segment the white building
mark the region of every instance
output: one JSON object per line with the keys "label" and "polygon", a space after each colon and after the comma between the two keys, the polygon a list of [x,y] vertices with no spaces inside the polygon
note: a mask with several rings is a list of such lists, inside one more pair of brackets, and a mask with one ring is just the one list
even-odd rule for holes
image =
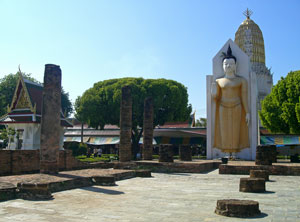
{"label": "white building", "polygon": [[[15,91],[11,104],[8,108],[8,113],[0,118],[0,124],[5,126],[7,130],[12,129],[9,131],[14,132],[14,135],[9,136],[9,140],[7,149],[13,150],[18,149],[30,150],[35,149],[40,149],[41,120],[42,110],[43,86],[33,82],[26,79],[20,74]],[[71,127],[72,125],[66,120],[61,111],[61,118],[60,149],[63,149],[64,127]]]}

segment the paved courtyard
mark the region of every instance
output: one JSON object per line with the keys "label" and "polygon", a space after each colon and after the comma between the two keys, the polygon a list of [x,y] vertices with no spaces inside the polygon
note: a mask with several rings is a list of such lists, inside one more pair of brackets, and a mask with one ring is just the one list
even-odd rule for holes
{"label": "paved courtyard", "polygon": [[[39,221],[95,221],[122,222],[159,221],[163,222],[186,221],[285,221],[295,222],[300,221],[300,178],[293,176],[270,176],[271,182],[267,182],[266,187],[268,192],[260,194],[246,193],[239,192],[239,179],[246,176],[232,175],[218,175],[218,169],[207,174],[163,174],[153,173],[153,178],[135,178],[116,182],[117,186],[109,187],[99,186],[89,187],[54,193],[54,199],[49,201],[28,201],[20,199],[2,202],[0,204],[0,221],[28,221],[32,222]],[[226,198],[249,199],[259,201],[260,209],[263,213],[260,217],[256,218],[247,219],[232,218],[216,215],[214,211],[217,199],[228,199]]]}

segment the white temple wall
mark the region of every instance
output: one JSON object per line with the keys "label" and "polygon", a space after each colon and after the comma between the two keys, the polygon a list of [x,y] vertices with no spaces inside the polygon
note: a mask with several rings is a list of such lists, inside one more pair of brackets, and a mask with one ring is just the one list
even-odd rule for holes
{"label": "white temple wall", "polygon": [[[22,124],[10,124],[9,127],[14,129],[17,131],[15,132],[22,130],[23,131],[22,136],[20,139],[22,139],[22,145],[21,149],[24,150],[33,150],[40,149],[40,141],[41,129],[41,125],[36,123],[26,123]],[[7,149],[13,150],[17,150],[18,145],[17,132],[13,137],[13,141],[9,144],[8,145]],[[63,146],[64,144],[64,127],[60,127],[60,145],[59,150],[64,150]]]}

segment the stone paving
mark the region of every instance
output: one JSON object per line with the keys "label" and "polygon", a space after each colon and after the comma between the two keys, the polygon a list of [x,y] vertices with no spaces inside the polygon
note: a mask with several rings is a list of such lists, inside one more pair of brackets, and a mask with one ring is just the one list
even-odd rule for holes
{"label": "stone paving", "polygon": [[[49,201],[28,201],[19,199],[2,202],[0,204],[0,221],[29,221],[33,222],[38,221],[96,221],[123,222],[160,221],[164,222],[185,221],[260,221],[291,221],[295,222],[300,221],[300,178],[296,176],[270,176],[271,182],[267,182],[266,187],[268,192],[264,193],[243,193],[239,192],[239,179],[246,176],[232,175],[219,175],[217,170],[204,174],[164,174],[152,173],[153,178],[135,178],[116,182],[118,186],[95,186],[54,193],[54,199]],[[259,201],[260,209],[264,214],[256,218],[245,218],[247,219],[225,217],[214,214],[217,200],[226,198],[246,199]]]}
{"label": "stone paving", "polygon": [[69,180],[75,178],[85,177],[100,176],[116,176],[123,173],[129,172],[129,170],[111,169],[85,169],[81,170],[67,171],[62,171],[58,174],[38,174],[40,173],[34,174],[26,174],[20,175],[4,176],[0,177],[0,190],[6,183],[10,183],[15,186],[20,182],[33,183],[47,183],[63,181]]}

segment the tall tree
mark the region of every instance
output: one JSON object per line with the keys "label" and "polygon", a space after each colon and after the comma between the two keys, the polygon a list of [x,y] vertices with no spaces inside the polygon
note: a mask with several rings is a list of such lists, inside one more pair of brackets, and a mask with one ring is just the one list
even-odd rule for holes
{"label": "tall tree", "polygon": [[262,108],[259,113],[261,121],[264,127],[268,129],[272,132],[279,132],[288,134],[289,133],[300,133],[300,71],[291,71],[284,79],[283,76],[279,82],[273,87],[271,92],[262,102]]}
{"label": "tall tree", "polygon": [[[3,77],[5,78],[0,79],[0,116],[4,115],[7,111],[7,106],[11,103],[16,86],[17,82],[19,78],[19,73],[15,73],[17,74],[10,74]],[[69,94],[67,93],[62,89],[61,100],[63,113],[67,116],[69,116],[73,111],[72,103],[71,102],[69,98]],[[40,82],[35,79],[31,76],[31,74],[22,73],[23,77],[33,82],[40,83]]]}
{"label": "tall tree", "polygon": [[196,122],[195,126],[200,127],[206,127],[207,125],[207,119],[205,118],[200,118],[196,120]]}
{"label": "tall tree", "polygon": [[124,78],[116,79],[107,80],[95,83],[93,87],[84,92],[82,96],[77,98],[75,104],[76,116],[80,117],[82,121],[88,123],[91,127],[103,129],[106,124],[110,124],[119,125],[120,115],[121,88],[126,85],[130,85],[133,102],[132,115],[133,122],[132,125],[133,133],[132,138],[134,157],[138,149],[138,145],[143,129],[143,119],[144,99],[147,97],[153,97],[154,117],[154,126],[162,125],[167,121],[183,121],[188,119],[192,109],[188,102],[188,96],[186,87],[176,81],[163,79]]}

